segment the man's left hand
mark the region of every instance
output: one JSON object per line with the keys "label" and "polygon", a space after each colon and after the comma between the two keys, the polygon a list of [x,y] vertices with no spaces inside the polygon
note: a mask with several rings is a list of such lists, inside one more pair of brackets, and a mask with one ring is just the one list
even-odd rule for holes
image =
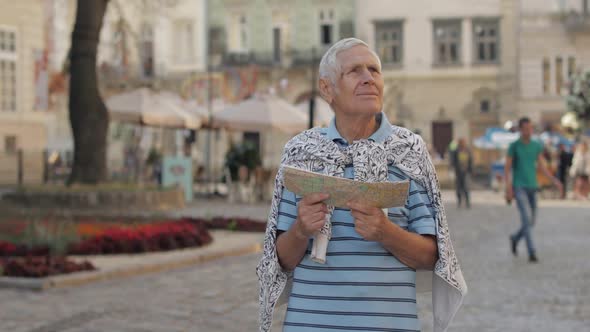
{"label": "man's left hand", "polygon": [[380,242],[383,240],[386,229],[390,224],[389,220],[382,210],[376,207],[371,207],[352,201],[347,204],[351,210],[351,213],[354,218],[355,228],[356,232],[364,239],[368,241],[373,241]]}

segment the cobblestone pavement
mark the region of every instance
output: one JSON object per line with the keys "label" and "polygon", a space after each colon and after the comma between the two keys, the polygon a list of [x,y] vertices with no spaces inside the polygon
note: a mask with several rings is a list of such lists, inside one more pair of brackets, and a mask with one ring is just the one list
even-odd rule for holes
{"label": "cobblestone pavement", "polygon": [[[508,234],[517,228],[517,212],[514,206],[506,207],[494,193],[476,194],[472,210],[457,210],[450,198],[447,205],[452,235],[470,290],[463,307],[452,324],[450,331],[516,331],[590,331],[590,240],[590,203],[583,206],[569,202],[541,201],[539,219],[534,229],[540,264],[530,264],[526,262],[525,246],[521,244],[519,257],[513,258],[509,251]],[[254,268],[259,256],[249,255],[224,259],[177,271],[103,282],[74,288],[51,290],[43,293],[9,290],[0,290],[0,332],[42,332],[59,331],[74,332],[207,331],[255,331],[257,316],[257,285]],[[429,294],[419,294],[419,300],[423,331],[432,331]]]}

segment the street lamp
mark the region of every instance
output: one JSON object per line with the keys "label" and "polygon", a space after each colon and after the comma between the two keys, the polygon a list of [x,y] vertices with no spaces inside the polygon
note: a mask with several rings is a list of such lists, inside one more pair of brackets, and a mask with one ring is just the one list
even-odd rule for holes
{"label": "street lamp", "polygon": [[316,50],[314,46],[311,51],[311,69],[312,73],[311,78],[311,94],[309,102],[309,124],[308,126],[310,129],[314,127],[315,99],[316,97],[316,84],[317,86],[316,77]]}

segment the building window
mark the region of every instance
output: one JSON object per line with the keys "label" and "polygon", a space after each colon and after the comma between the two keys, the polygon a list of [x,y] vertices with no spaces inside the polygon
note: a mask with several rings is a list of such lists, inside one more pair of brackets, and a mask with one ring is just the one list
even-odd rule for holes
{"label": "building window", "polygon": [[16,53],[16,34],[14,31],[0,30],[0,52],[15,53]]}
{"label": "building window", "polygon": [[16,153],[18,148],[17,143],[17,137],[15,136],[5,136],[4,141],[4,151],[7,153]]}
{"label": "building window", "polygon": [[215,55],[222,54],[226,52],[226,36],[224,27],[214,26],[209,29],[209,36],[210,54]]}
{"label": "building window", "polygon": [[122,69],[126,69],[129,62],[128,31],[126,28],[126,24],[123,19],[119,19],[119,20],[112,23],[114,24],[112,40],[113,49],[111,61],[113,65],[118,67]]}
{"label": "building window", "polygon": [[142,25],[140,39],[141,37],[139,49],[141,62],[141,69],[144,77],[150,78],[153,77],[154,46],[154,42],[153,29],[148,23]]}
{"label": "building window", "polygon": [[247,25],[247,21],[246,16],[240,16],[239,32],[240,34],[240,49],[246,51],[248,48],[248,40]]}
{"label": "building window", "polygon": [[7,111],[12,112],[16,111],[17,91],[17,81],[16,77],[17,69],[17,62],[16,31],[0,30],[0,111]]}
{"label": "building window", "polygon": [[576,64],[575,57],[571,56],[569,57],[568,58],[568,65],[567,70],[568,68],[567,77],[569,79],[575,74],[576,70],[575,65],[576,67]]}
{"label": "building window", "polygon": [[332,42],[332,32],[333,26],[329,24],[322,24],[321,27],[321,43],[326,46],[331,44]]}
{"label": "building window", "polygon": [[247,17],[243,14],[239,13],[234,13],[229,21],[227,47],[230,53],[247,53],[249,50],[249,40],[248,25],[248,21]]}
{"label": "building window", "polygon": [[178,64],[192,64],[195,62],[194,41],[194,26],[192,21],[184,20],[180,20],[175,22],[174,29],[174,34],[176,49],[174,53],[175,57],[175,62]]}
{"label": "building window", "polygon": [[273,29],[273,58],[274,62],[279,63],[281,62],[281,57],[282,53],[281,46],[281,29],[280,27],[276,27],[274,28]]}
{"label": "building window", "polygon": [[490,101],[488,100],[482,100],[480,103],[480,112],[483,113],[488,113],[490,110]]}
{"label": "building window", "polygon": [[568,80],[572,78],[576,73],[576,60],[575,56],[567,55],[564,55],[549,56],[543,57],[542,64],[542,93],[545,95],[560,96],[565,93],[568,86]]}
{"label": "building window", "polygon": [[333,43],[334,39],[334,11],[330,9],[331,10],[321,10],[319,14],[320,28],[320,42],[321,46],[329,46]]}
{"label": "building window", "polygon": [[561,57],[556,57],[555,62],[555,92],[558,95],[560,95],[562,90],[564,81],[563,78],[563,58]]}
{"label": "building window", "polygon": [[543,84],[543,93],[547,95],[550,91],[550,62],[549,58],[545,57],[546,58],[543,58],[542,66]]}
{"label": "building window", "polygon": [[474,45],[475,63],[497,63],[499,60],[499,24],[497,20],[482,20],[478,21],[476,20],[473,24]]}
{"label": "building window", "polygon": [[397,65],[402,64],[403,58],[403,33],[402,22],[398,21],[393,21],[391,22],[379,22],[375,24],[376,48],[379,56],[384,64],[392,64]]}
{"label": "building window", "polygon": [[434,61],[435,65],[451,65],[460,64],[461,60],[461,37],[462,33],[460,20],[441,20],[433,22],[434,46]]}

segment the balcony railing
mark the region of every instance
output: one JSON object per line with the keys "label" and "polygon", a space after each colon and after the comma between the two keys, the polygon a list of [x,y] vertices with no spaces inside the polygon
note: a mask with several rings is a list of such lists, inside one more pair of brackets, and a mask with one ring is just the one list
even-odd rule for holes
{"label": "balcony railing", "polygon": [[218,54],[211,57],[213,59],[221,59],[221,61],[215,61],[212,67],[235,66],[256,65],[268,67],[274,67],[291,68],[301,66],[308,66],[314,63],[318,63],[324,53],[328,49],[325,47],[314,51],[310,49],[304,50],[290,50],[278,52],[231,52],[224,54]]}
{"label": "balcony railing", "polygon": [[590,32],[590,14],[586,12],[569,12],[562,15],[562,21],[567,31],[572,32]]}
{"label": "balcony railing", "polygon": [[254,64],[262,66],[272,66],[279,63],[274,61],[272,54],[257,53],[251,52],[230,52],[223,55],[221,65],[226,66],[241,66],[245,65]]}

